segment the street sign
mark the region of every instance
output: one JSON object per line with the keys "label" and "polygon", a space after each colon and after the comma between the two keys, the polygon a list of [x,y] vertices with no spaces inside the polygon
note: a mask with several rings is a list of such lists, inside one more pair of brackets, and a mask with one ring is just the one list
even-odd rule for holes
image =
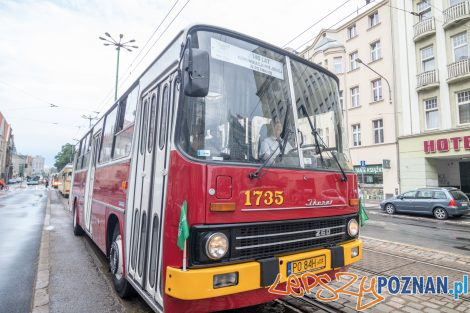
{"label": "street sign", "polygon": [[366,161],[365,160],[361,160],[360,163],[360,167],[362,168],[366,168]]}

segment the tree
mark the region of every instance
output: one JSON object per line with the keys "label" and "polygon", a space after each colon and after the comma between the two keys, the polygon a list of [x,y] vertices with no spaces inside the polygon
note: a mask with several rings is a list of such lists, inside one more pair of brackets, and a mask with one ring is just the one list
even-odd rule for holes
{"label": "tree", "polygon": [[55,161],[54,165],[57,170],[57,171],[61,171],[67,164],[72,162],[73,160],[73,150],[74,148],[72,144],[68,143],[66,143],[66,144],[62,146],[61,150],[55,157]]}

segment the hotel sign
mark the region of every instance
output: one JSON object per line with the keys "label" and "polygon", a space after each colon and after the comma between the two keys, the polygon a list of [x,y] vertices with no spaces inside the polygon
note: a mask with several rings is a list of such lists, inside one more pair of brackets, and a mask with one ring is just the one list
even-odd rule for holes
{"label": "hotel sign", "polygon": [[447,152],[451,150],[451,149],[455,151],[460,151],[462,145],[465,150],[470,150],[470,136],[461,136],[463,137],[458,137],[446,138],[434,140],[424,140],[424,150],[426,154],[434,153],[439,152]]}

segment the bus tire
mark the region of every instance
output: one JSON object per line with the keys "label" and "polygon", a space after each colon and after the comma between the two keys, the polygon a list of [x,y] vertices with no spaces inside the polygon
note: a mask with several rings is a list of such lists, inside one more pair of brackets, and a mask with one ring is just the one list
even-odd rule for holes
{"label": "bus tire", "polygon": [[111,243],[109,253],[109,269],[111,273],[114,287],[118,295],[122,298],[126,298],[131,295],[133,290],[132,287],[126,279],[123,274],[123,256],[122,241],[119,229],[119,223],[117,223],[114,229]]}
{"label": "bus tire", "polygon": [[76,205],[74,205],[73,212],[73,232],[75,236],[80,236],[83,234],[83,230],[79,224],[78,223],[78,210],[76,209]]}

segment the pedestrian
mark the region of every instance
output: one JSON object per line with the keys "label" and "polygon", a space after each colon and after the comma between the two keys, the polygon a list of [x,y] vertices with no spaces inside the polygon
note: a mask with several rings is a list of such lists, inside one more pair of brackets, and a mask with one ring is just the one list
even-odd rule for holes
{"label": "pedestrian", "polygon": [[0,179],[0,190],[1,190],[5,189],[5,185],[6,185],[4,180],[2,179]]}
{"label": "pedestrian", "polygon": [[45,188],[48,189],[49,182],[46,178],[45,183]]}

